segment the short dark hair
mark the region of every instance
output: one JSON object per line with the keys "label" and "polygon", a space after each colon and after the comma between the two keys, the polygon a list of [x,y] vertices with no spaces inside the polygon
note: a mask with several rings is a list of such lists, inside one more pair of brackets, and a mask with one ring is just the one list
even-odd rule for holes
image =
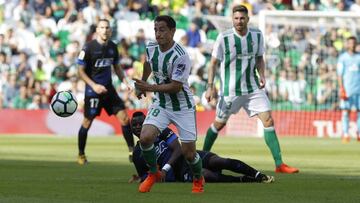
{"label": "short dark hair", "polygon": [[103,22],[107,22],[110,26],[110,21],[108,19],[102,18],[100,20],[99,18],[98,24],[103,21]]}
{"label": "short dark hair", "polygon": [[232,10],[232,13],[238,12],[242,12],[243,13],[248,14],[248,10],[245,6],[241,5],[236,5],[238,6],[234,6]]}
{"label": "short dark hair", "polygon": [[171,28],[176,28],[176,23],[174,19],[170,16],[166,15],[159,15],[161,16],[157,16],[155,19],[155,23],[156,22],[164,21],[166,24],[168,28],[173,29]]}
{"label": "short dark hair", "polygon": [[134,118],[135,117],[140,117],[138,116],[142,117],[145,117],[145,114],[144,113],[140,111],[137,111],[133,113],[132,117]]}
{"label": "short dark hair", "polygon": [[347,38],[347,41],[352,40],[357,41],[357,38],[355,36],[351,36]]}

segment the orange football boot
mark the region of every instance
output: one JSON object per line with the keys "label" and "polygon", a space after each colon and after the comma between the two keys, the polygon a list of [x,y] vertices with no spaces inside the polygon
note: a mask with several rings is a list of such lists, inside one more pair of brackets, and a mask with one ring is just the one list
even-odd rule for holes
{"label": "orange football boot", "polygon": [[298,173],[299,171],[299,169],[289,166],[283,163],[284,164],[279,165],[281,166],[276,167],[275,172],[278,173],[287,173],[289,174],[294,173]]}
{"label": "orange football boot", "polygon": [[161,173],[158,169],[156,173],[150,173],[149,171],[147,178],[140,184],[139,188],[139,192],[144,193],[146,192],[150,192],[151,188],[155,183],[156,182],[161,180]]}

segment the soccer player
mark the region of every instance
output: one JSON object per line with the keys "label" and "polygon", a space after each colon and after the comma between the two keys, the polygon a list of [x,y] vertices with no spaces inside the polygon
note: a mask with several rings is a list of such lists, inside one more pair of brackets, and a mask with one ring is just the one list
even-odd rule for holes
{"label": "soccer player", "polygon": [[[206,182],[253,182],[270,183],[274,181],[274,177],[263,174],[239,160],[227,158],[223,158],[211,152],[197,151],[202,159],[203,171],[204,177]],[[181,147],[176,134],[170,128],[165,128],[156,139],[154,143],[157,159],[157,164],[160,166],[162,175],[162,180],[166,182],[191,182],[192,178],[191,171],[181,155]],[[133,158],[133,162],[137,171],[137,175],[132,178],[131,183],[139,178],[142,182],[147,176],[147,171],[149,170],[143,158],[139,144],[137,144],[134,149]],[[131,121],[131,126],[133,134],[139,138],[142,126],[146,116],[141,112],[134,112]],[[242,176],[238,176],[226,175],[222,173],[223,168],[240,174],[245,174]]]}
{"label": "soccer player", "polygon": [[[150,42],[146,48],[146,61],[144,65],[142,80],[135,79],[135,87],[139,92],[139,97],[146,92],[154,92],[156,95],[156,99],[150,107],[140,135],[140,146],[145,160],[149,167],[149,174],[145,180],[139,185],[139,192],[149,192],[156,180],[161,177],[161,173],[157,168],[154,142],[158,135],[172,122],[177,128],[182,145],[181,144],[182,152],[190,167],[194,175],[192,193],[203,193],[204,179],[202,175],[202,162],[200,157],[196,150],[196,141],[197,137],[194,100],[188,84],[188,79],[191,67],[190,57],[183,47],[172,40],[176,30],[176,23],[172,17],[164,15],[155,17],[154,26],[155,36],[157,43]],[[156,84],[149,84],[146,81],[152,71]]]}
{"label": "soccer player", "polygon": [[350,110],[354,107],[357,111],[357,129],[358,127],[357,138],[360,142],[360,53],[356,52],[357,39],[353,35],[347,39],[346,44],[346,52],[342,53],[339,58],[337,67],[338,77],[338,81],[340,89],[340,107],[342,110],[342,123],[343,133],[342,142],[347,144],[350,140],[349,133],[349,118]]}
{"label": "soccer player", "polygon": [[79,151],[78,162],[81,166],[87,163],[87,159],[85,155],[85,149],[88,131],[91,126],[93,119],[100,114],[102,108],[104,108],[109,115],[115,115],[122,125],[122,131],[128,147],[129,153],[129,161],[133,160],[131,158],[134,145],[134,140],[131,132],[131,128],[129,124],[129,120],[124,103],[118,95],[112,83],[112,72],[111,67],[113,66],[116,74],[121,81],[128,85],[127,81],[121,68],[119,65],[119,55],[116,44],[109,40],[111,36],[111,28],[108,20],[104,19],[100,19],[97,25],[96,32],[96,39],[93,40],[87,43],[79,54],[77,62],[79,75],[86,83],[85,95],[84,118],[78,134],[78,147]]}
{"label": "soccer player", "polygon": [[220,76],[221,82],[220,95],[216,110],[216,118],[209,128],[207,132],[203,148],[204,151],[210,151],[212,146],[216,139],[219,131],[225,126],[228,119],[231,115],[236,113],[243,107],[249,116],[256,116],[261,120],[264,127],[264,133],[265,141],[269,148],[274,158],[276,167],[275,171],[283,173],[297,173],[299,170],[283,163],[281,155],[279,143],[275,132],[273,119],[271,115],[271,111],[270,102],[263,89],[265,85],[265,77],[264,73],[265,65],[263,57],[264,51],[264,40],[261,31],[257,29],[248,28],[249,17],[247,7],[240,5],[234,7],[232,11],[232,16],[233,28],[220,33],[215,43],[213,50],[208,73],[208,85],[205,97],[209,102],[216,94],[213,83],[215,71],[219,61],[221,62],[220,69]]}

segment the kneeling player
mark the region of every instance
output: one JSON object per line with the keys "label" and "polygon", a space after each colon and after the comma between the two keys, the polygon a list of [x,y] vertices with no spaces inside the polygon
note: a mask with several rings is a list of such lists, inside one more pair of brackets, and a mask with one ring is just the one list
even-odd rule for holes
{"label": "kneeling player", "polygon": [[[203,170],[203,174],[206,182],[252,182],[269,183],[274,182],[274,176],[268,176],[260,172],[243,162],[239,160],[221,157],[211,152],[207,152],[198,150],[198,153],[202,159]],[[176,134],[171,129],[166,128],[158,137],[154,144],[156,151],[158,165],[162,170],[162,181],[169,182],[192,182],[192,176],[191,171],[183,156],[181,154],[181,148]],[[134,176],[130,181],[138,180],[143,181],[147,176],[149,168],[147,166],[142,156],[139,144],[137,144],[134,149],[133,158],[133,162],[136,168],[138,174]],[[135,112],[131,120],[131,125],[133,134],[139,137],[145,116],[142,112]],[[242,175],[237,176],[227,175],[222,173],[223,168]]]}

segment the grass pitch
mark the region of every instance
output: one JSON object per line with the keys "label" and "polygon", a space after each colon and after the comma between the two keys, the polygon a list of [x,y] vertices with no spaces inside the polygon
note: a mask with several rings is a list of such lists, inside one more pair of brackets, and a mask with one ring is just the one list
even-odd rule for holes
{"label": "grass pitch", "polygon": [[[284,163],[301,168],[299,174],[275,174],[273,160],[269,151],[262,138],[237,138],[219,137],[214,147],[213,151],[224,157],[228,157],[240,159],[257,169],[275,177],[276,181],[272,184],[206,184],[205,193],[200,195],[191,195],[191,184],[185,183],[159,183],[154,186],[151,193],[141,194],[137,192],[138,183],[129,184],[128,180],[135,171],[134,167],[128,162],[126,146],[124,140],[120,137],[99,138],[89,137],[86,150],[90,164],[83,166],[76,165],[77,145],[77,138],[48,137],[34,136],[0,136],[0,202],[162,202],[267,202],[285,203],[290,202],[335,202],[360,202],[360,143],[354,141],[346,145],[334,139],[300,138],[280,138]],[[202,146],[203,140],[201,137],[198,142],[198,149]]]}

